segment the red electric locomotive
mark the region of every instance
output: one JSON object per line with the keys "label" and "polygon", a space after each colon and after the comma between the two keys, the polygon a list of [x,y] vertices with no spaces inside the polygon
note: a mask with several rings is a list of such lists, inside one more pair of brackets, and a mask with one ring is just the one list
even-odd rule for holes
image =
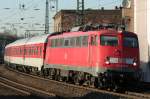
{"label": "red electric locomotive", "polygon": [[107,86],[116,87],[116,85],[119,85],[123,83],[121,82],[131,82],[135,81],[136,75],[139,69],[139,52],[138,39],[136,34],[129,32],[122,31],[120,32],[114,30],[102,29],[104,30],[94,31],[90,31],[82,32],[84,31],[72,32],[64,33],[59,35],[51,36],[48,38],[48,42],[46,52],[45,63],[44,68],[47,68],[46,72],[47,71],[51,74],[56,76],[57,77],[66,78],[74,82],[75,83],[83,84],[88,82],[92,83],[93,82],[96,86],[103,87],[101,86],[109,87]]}

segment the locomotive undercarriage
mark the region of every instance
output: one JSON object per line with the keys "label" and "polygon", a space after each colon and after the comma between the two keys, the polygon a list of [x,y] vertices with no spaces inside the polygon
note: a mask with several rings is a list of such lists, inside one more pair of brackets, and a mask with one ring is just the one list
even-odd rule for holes
{"label": "locomotive undercarriage", "polygon": [[124,91],[124,89],[127,90],[134,88],[136,88],[138,85],[139,79],[135,77],[135,73],[133,72],[129,72],[113,71],[108,71],[102,74],[101,72],[99,75],[99,76],[96,81],[98,85],[95,86],[97,87],[107,89],[111,89],[115,91]]}
{"label": "locomotive undercarriage", "polygon": [[53,79],[51,80],[61,81],[78,85],[81,85],[90,87],[94,87],[102,89],[107,89],[117,91],[121,89],[122,90],[127,88],[128,87],[134,87],[132,86],[135,85],[130,82],[135,82],[135,84],[137,80],[135,80],[132,73],[123,72],[109,71],[108,71],[104,73],[99,73],[98,77],[92,76],[91,74],[87,73],[84,72],[63,70],[54,68],[44,68],[40,71],[38,71],[38,68],[26,66],[19,66],[14,64],[10,64],[9,66],[22,72],[24,72],[32,74],[40,75],[46,78]]}
{"label": "locomotive undercarriage", "polygon": [[65,81],[66,82],[75,84],[80,85],[89,85],[87,86],[92,85],[91,83],[92,77],[93,76],[87,73],[76,71],[70,71],[72,70],[68,71],[67,70],[65,71],[66,70],[54,69],[50,68],[46,68],[42,70],[42,75],[45,77],[47,77],[54,80],[61,81]]}
{"label": "locomotive undercarriage", "polygon": [[[123,72],[109,71],[102,74],[101,72],[98,76],[99,77],[95,77],[88,73],[76,71],[66,71],[68,70],[64,71],[63,69],[63,71],[60,69],[56,69],[46,68],[42,70],[42,75],[45,77],[47,77],[54,80],[68,82],[68,83],[72,83],[78,85],[82,85],[86,86],[99,88],[102,89],[108,89],[112,90],[117,91],[121,89],[123,92],[123,89],[127,89],[128,88],[134,87],[135,83],[137,83],[138,80],[133,76],[135,74],[127,72]],[[134,83],[131,83],[132,82]]]}

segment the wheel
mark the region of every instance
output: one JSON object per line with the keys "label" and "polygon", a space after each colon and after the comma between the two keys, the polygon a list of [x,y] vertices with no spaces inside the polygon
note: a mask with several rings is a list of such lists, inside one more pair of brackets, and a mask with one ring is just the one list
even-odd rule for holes
{"label": "wheel", "polygon": [[74,84],[79,85],[79,79],[77,73],[73,78],[74,82],[73,80]]}

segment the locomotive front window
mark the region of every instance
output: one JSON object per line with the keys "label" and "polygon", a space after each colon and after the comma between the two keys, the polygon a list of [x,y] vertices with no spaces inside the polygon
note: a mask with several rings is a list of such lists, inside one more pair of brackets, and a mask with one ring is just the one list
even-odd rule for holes
{"label": "locomotive front window", "polygon": [[138,46],[138,39],[135,37],[124,37],[123,40],[123,45],[126,47],[137,48]]}
{"label": "locomotive front window", "polygon": [[118,46],[118,37],[116,36],[101,36],[100,44],[104,46]]}

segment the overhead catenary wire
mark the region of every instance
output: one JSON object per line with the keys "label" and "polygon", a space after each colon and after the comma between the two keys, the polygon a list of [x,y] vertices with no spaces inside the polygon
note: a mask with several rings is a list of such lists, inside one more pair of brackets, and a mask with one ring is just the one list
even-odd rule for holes
{"label": "overhead catenary wire", "polygon": [[[16,9],[15,11],[12,11],[13,13],[9,15],[2,19],[5,21],[5,22],[12,19],[12,18],[17,16],[17,15],[21,13],[20,9]],[[33,7],[33,3],[34,5],[35,3],[34,1],[36,0],[30,0],[32,1],[28,2],[28,3],[32,4],[26,8],[28,9],[24,9],[27,10],[32,7]],[[36,3],[36,4],[40,2],[38,1],[36,1]],[[39,0],[41,1],[43,0]]]}
{"label": "overhead catenary wire", "polygon": [[[4,18],[3,17],[4,23],[11,22],[9,20],[13,21],[11,20],[13,19],[14,21],[15,18],[20,20],[17,21],[21,20],[19,19],[21,16],[22,11],[18,9],[16,10],[14,11],[16,12],[14,12],[10,15]],[[37,2],[36,0],[36,3],[35,2],[31,5],[34,6],[33,4],[37,4],[38,2],[39,4],[39,0]],[[41,0],[40,0],[40,2],[43,1]],[[28,8],[31,7],[30,5]],[[25,16],[23,15],[22,15],[23,17]],[[33,1],[32,0],[32,2],[33,2]]]}
{"label": "overhead catenary wire", "polygon": [[[5,18],[3,18],[2,22],[4,23],[11,22],[16,19],[18,19],[18,23],[20,21],[20,17],[21,15],[20,15],[18,14],[22,13],[19,9],[15,8],[8,10],[10,12],[8,16],[5,16]],[[28,10],[29,11],[31,12],[31,8],[33,8],[38,5],[42,2],[44,1],[42,0],[31,0],[26,3],[26,1],[24,0],[25,1],[24,4],[26,5],[26,9],[24,10],[26,10],[24,15],[22,15],[23,17],[28,17],[28,12],[29,14]],[[107,6],[108,6],[118,2],[118,0],[114,0],[116,1],[113,1],[105,3],[104,2],[100,5]],[[140,9],[136,10],[137,13],[141,13],[145,11],[145,10],[149,11],[150,9],[150,8],[145,8],[147,7]],[[37,21],[38,22],[40,23],[45,20],[41,18],[40,17]],[[33,21],[30,21],[32,25],[33,23],[34,22],[35,22],[35,20],[32,19]],[[44,17],[44,10],[43,12],[39,12],[43,14]],[[37,14],[33,15],[36,16],[36,15]],[[100,0],[103,1],[105,0]],[[29,15],[31,15],[30,13]]]}

